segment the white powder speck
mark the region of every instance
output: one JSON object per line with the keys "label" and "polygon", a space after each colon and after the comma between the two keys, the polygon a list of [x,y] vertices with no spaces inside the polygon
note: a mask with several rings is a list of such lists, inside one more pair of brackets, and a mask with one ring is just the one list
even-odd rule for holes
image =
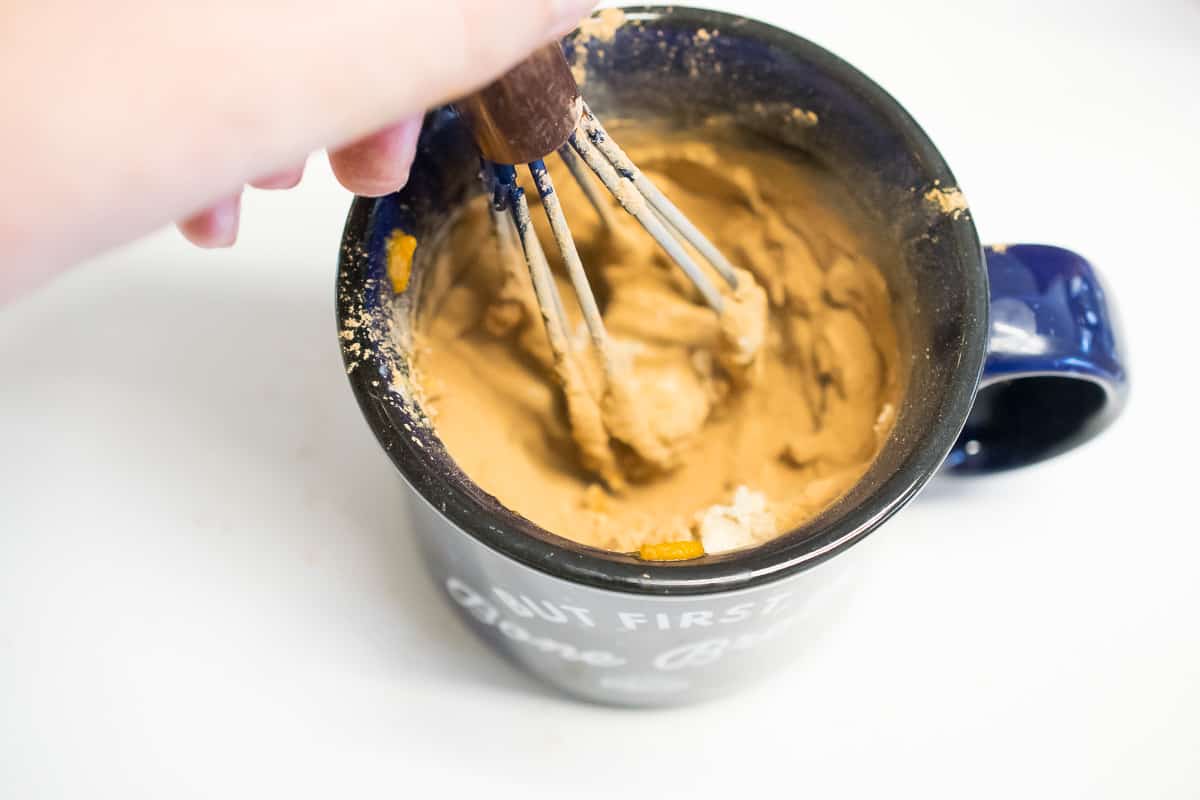
{"label": "white powder speck", "polygon": [[714,505],[696,515],[698,532],[706,553],[720,553],[753,545],[773,537],[777,529],[774,515],[768,508],[764,493],[754,491],[745,486],[740,486],[735,490],[732,505]]}

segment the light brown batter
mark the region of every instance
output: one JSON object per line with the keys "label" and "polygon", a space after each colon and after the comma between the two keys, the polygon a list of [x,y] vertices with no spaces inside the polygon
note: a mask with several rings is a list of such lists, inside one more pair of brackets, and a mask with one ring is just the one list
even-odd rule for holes
{"label": "light brown batter", "polygon": [[617,358],[605,368],[592,347],[534,192],[528,191],[538,234],[553,265],[567,317],[571,358],[555,363],[519,247],[501,257],[483,198],[468,207],[442,244],[420,307],[415,365],[436,432],[465,473],[504,504],[553,533],[593,546],[628,552],[650,543],[699,539],[710,553],[756,544],[801,525],[846,492],[862,475],[890,430],[903,378],[889,295],[864,226],[843,188],[816,166],[767,148],[741,145],[717,129],[684,135],[615,127],[615,135],[649,176],[741,269],[736,293],[712,274],[725,293],[725,314],[716,315],[646,233],[614,204],[617,228],[605,228],[564,169],[552,176],[595,290]]}

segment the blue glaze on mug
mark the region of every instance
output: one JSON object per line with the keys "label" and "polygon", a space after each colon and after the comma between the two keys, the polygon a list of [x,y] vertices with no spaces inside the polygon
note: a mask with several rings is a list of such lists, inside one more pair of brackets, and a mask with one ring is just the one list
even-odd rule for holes
{"label": "blue glaze on mug", "polygon": [[1118,344],[1117,320],[1100,279],[1088,261],[1072,251],[1053,246],[1028,244],[990,247],[986,250],[990,300],[988,355],[974,407],[945,466],[959,474],[989,472],[1036,463],[1073,447],[1104,430],[1122,410],[1128,392],[1127,371]]}

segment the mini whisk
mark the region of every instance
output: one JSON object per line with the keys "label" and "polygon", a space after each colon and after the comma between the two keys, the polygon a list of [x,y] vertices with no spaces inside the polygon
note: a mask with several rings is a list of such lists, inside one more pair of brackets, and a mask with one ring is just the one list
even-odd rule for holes
{"label": "mini whisk", "polygon": [[[612,210],[597,190],[588,169],[654,239],[694,285],[707,305],[719,314],[725,306],[724,298],[684,246],[687,242],[736,291],[739,282],[732,264],[640,170],[613,140],[586,105],[560,47],[556,44],[545,46],[490,85],[455,105],[468,124],[482,155],[484,181],[492,195],[492,216],[501,245],[514,246],[518,240],[528,267],[558,373],[563,380],[570,418],[589,465],[611,485],[621,483],[612,455],[594,439],[613,436],[653,465],[669,466],[670,457],[633,414],[605,413],[603,423],[581,405],[579,367],[572,362],[562,301],[534,229],[524,192],[517,182],[516,164],[527,164],[576,295],[590,339],[598,351],[606,385],[599,408],[608,411],[633,408],[625,372],[610,340],[566,219],[543,158],[556,152],[602,220],[611,227]],[[596,436],[579,435],[579,428],[593,427]]]}

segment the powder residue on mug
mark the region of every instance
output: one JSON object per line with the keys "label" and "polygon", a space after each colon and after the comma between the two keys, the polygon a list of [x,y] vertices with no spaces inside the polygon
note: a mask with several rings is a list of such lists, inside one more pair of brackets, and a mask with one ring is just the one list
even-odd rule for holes
{"label": "powder residue on mug", "polygon": [[609,43],[615,38],[616,31],[624,24],[626,17],[625,12],[619,8],[607,8],[599,11],[594,15],[582,21],[579,26],[577,41],[585,42],[590,41]]}
{"label": "powder residue on mug", "polygon": [[589,46],[607,44],[613,41],[617,31],[625,22],[626,16],[621,8],[606,8],[581,22],[574,38],[574,57],[570,68],[578,85],[584,85],[586,78],[586,68]]}
{"label": "powder residue on mug", "polygon": [[[741,270],[736,293],[711,272],[730,310],[720,316],[704,304],[679,269],[633,221],[616,209],[617,228],[605,228],[567,173],[553,168],[555,183],[619,358],[624,395],[617,407],[605,390],[605,372],[595,355],[534,192],[529,193],[539,237],[553,263],[568,322],[570,356],[578,371],[573,401],[590,410],[587,424],[568,405],[519,248],[498,249],[483,197],[466,207],[437,253],[431,290],[420,301],[414,364],[438,435],[466,475],[508,507],[551,532],[590,545],[627,553],[660,542],[701,541],[707,553],[755,545],[802,525],[846,493],[862,476],[890,432],[904,378],[888,288],[878,264],[887,254],[872,243],[845,188],[818,166],[705,129],[702,137],[609,125],[634,159]],[[585,454],[590,447],[608,459],[608,476]]]}
{"label": "powder residue on mug", "polygon": [[806,127],[814,127],[819,123],[819,118],[816,112],[799,108],[793,108],[789,113],[791,120],[796,124]]}
{"label": "powder residue on mug", "polygon": [[924,199],[942,213],[957,219],[968,210],[968,205],[965,197],[957,187],[949,187],[933,186],[924,195]]}

